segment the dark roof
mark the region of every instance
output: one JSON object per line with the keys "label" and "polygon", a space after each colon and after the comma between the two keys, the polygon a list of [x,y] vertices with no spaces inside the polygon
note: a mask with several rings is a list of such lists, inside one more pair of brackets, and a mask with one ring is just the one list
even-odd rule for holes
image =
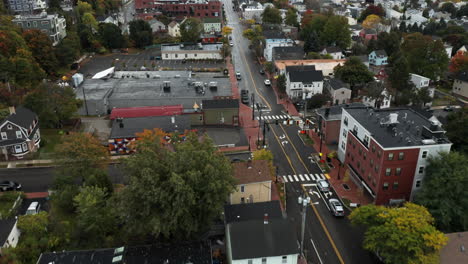
{"label": "dark roof", "polygon": [[202,100],[202,108],[205,109],[210,109],[229,108],[239,108],[239,101],[235,99],[215,99],[213,100]]}
{"label": "dark roof", "polygon": [[342,52],[342,49],[340,47],[334,46],[329,46],[331,47],[327,47],[324,49],[326,53],[331,53]]}
{"label": "dark roof", "polygon": [[37,115],[35,113],[28,109],[24,107],[20,106],[15,109],[15,114],[11,114],[0,123],[0,125],[4,123],[5,121],[9,121],[20,126],[24,128],[29,128],[29,127],[33,122],[33,120],[37,119]]}
{"label": "dark roof", "polygon": [[3,247],[8,238],[16,222],[16,219],[1,219],[0,222],[0,247]]}
{"label": "dark roof", "polygon": [[279,202],[280,201],[275,200],[275,201],[264,202],[254,203],[250,203],[230,205],[225,205],[224,210],[225,218],[225,222],[228,223],[243,221],[256,220],[263,220],[265,214],[268,214],[269,219],[281,218],[283,217]]}
{"label": "dark roof", "polygon": [[458,73],[456,77],[454,78],[457,80],[463,81],[464,82],[468,82],[468,73],[465,71]]}
{"label": "dark roof", "polygon": [[263,33],[263,37],[264,35],[265,39],[285,39],[287,38],[283,32],[282,31],[274,30],[264,30]]}
{"label": "dark roof", "polygon": [[288,47],[273,47],[272,52],[273,61],[274,60],[299,60],[304,58],[304,53],[305,55],[303,48],[298,46],[290,46]]}
{"label": "dark roof", "polygon": [[[370,107],[364,107],[362,108],[351,108],[345,109],[353,118],[371,134],[372,138],[385,148],[417,146],[425,145],[421,140],[430,139],[435,139],[435,144],[451,144],[447,138],[443,129],[437,125],[433,125],[429,119],[409,108],[389,108],[376,110]],[[391,125],[385,125],[391,113],[396,113],[398,123]]]}
{"label": "dark roof", "polygon": [[343,88],[347,88],[349,89],[348,85],[339,79],[335,78],[331,78],[333,79],[329,79],[328,82],[330,86],[333,90],[335,90]]}
{"label": "dark roof", "polygon": [[375,51],[376,55],[376,56],[381,57],[386,57],[388,56],[386,52],[384,51],[386,50],[377,50]]}
{"label": "dark roof", "polygon": [[337,120],[341,120],[342,109],[345,108],[361,107],[365,107],[366,106],[362,103],[353,103],[349,104],[345,104],[335,105],[328,107],[328,114],[325,114],[326,112],[327,107],[321,108],[316,110],[317,114],[327,121]]}
{"label": "dark roof", "polygon": [[364,63],[369,61],[369,57],[365,55],[360,55],[362,56],[354,56],[357,58],[362,62]]}
{"label": "dark roof", "polygon": [[[148,117],[126,118],[123,119],[122,122],[124,126],[120,128],[120,123],[116,118],[113,122],[109,139],[110,138],[120,138],[135,137],[135,134],[143,132],[145,130],[151,130],[155,128],[159,128],[166,132],[180,132],[182,133],[186,130],[191,130],[190,120],[190,116],[186,115],[180,115],[178,116],[168,116]],[[171,122],[174,120],[174,123]]]}
{"label": "dark roof", "polygon": [[254,220],[239,222],[228,223],[227,230],[230,236],[230,245],[233,260],[259,258],[264,257],[290,255],[291,254],[299,254],[296,232],[291,222],[287,219],[269,219],[266,225],[263,220]]}
{"label": "dark roof", "polygon": [[377,31],[374,29],[363,29],[365,34],[368,35],[373,34],[377,34]]}
{"label": "dark roof", "polygon": [[311,68],[311,66],[288,66],[287,65],[286,70],[288,72],[289,76],[291,82],[297,82],[310,83],[314,82],[323,81],[323,74],[321,70],[317,71],[315,67]]}
{"label": "dark roof", "polygon": [[[170,245],[161,247],[153,245],[138,246],[124,247],[123,254],[117,254],[115,256],[122,255],[122,261],[117,263],[135,264],[150,263],[190,263],[211,264],[211,246],[206,242],[194,242],[175,245]],[[51,263],[58,264],[102,264],[111,263],[114,256],[114,248],[108,249],[100,249],[76,251],[70,251],[53,253],[51,252],[41,254],[37,264],[47,264]]]}
{"label": "dark roof", "polygon": [[251,160],[253,161],[235,163],[233,164],[234,170],[234,176],[237,180],[237,184],[245,184],[261,182],[271,181],[270,170],[269,163],[265,160]]}

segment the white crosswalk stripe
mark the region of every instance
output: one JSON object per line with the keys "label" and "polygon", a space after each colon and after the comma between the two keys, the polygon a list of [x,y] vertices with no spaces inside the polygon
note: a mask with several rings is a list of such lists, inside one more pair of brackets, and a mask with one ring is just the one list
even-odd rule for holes
{"label": "white crosswalk stripe", "polygon": [[316,181],[317,180],[315,176],[313,175],[315,174],[310,174],[311,179],[312,181]]}
{"label": "white crosswalk stripe", "polygon": [[283,179],[286,184],[288,181],[287,177],[285,176],[283,176]]}
{"label": "white crosswalk stripe", "polygon": [[307,174],[304,174],[305,179],[308,181],[310,181],[310,180]]}
{"label": "white crosswalk stripe", "polygon": [[325,179],[327,178],[323,175],[325,174],[319,174],[315,173],[317,174],[307,174],[289,175],[285,175],[281,176],[284,180],[285,183],[294,182],[315,182],[318,180]]}
{"label": "white crosswalk stripe", "polygon": [[319,180],[320,179],[324,179],[326,178],[322,175],[324,174],[315,174],[317,179]]}
{"label": "white crosswalk stripe", "polygon": [[280,120],[292,118],[288,115],[266,115],[264,116],[260,116],[262,117],[257,116],[256,119],[259,120]]}
{"label": "white crosswalk stripe", "polygon": [[300,177],[301,181],[304,181],[304,179],[302,175],[303,174],[299,174],[299,179]]}
{"label": "white crosswalk stripe", "polygon": [[294,181],[291,175],[288,175],[289,180],[292,182]]}
{"label": "white crosswalk stripe", "polygon": [[296,176],[298,175],[293,175],[294,179],[297,181],[299,181],[298,177]]}

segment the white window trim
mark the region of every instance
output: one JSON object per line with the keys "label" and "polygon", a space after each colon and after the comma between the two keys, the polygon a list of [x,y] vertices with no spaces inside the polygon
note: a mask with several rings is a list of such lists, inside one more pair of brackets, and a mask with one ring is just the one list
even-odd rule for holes
{"label": "white window trim", "polygon": [[1,139],[3,140],[7,140],[7,133],[5,132],[1,132]]}
{"label": "white window trim", "polygon": [[16,131],[16,138],[23,138],[22,133],[21,131]]}

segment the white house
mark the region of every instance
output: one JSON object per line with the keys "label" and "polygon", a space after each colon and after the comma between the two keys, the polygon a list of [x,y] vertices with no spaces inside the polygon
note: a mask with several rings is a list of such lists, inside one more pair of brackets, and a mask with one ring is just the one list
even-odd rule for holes
{"label": "white house", "polygon": [[321,94],[323,91],[323,75],[322,71],[315,69],[315,66],[286,66],[286,92],[291,99],[296,101],[299,100],[310,99],[313,95],[317,94]]}
{"label": "white house", "polygon": [[282,32],[278,31],[272,31],[268,30],[270,31],[264,31],[265,42],[264,55],[265,59],[268,61],[272,61],[272,51],[274,47],[285,47],[292,46],[294,45],[294,41],[285,36]]}
{"label": "white house", "polygon": [[244,19],[248,20],[252,19],[257,21],[261,21],[261,15],[263,14],[264,8],[261,3],[252,1],[248,4],[245,4],[241,5],[241,8],[243,8],[243,15]]}
{"label": "white house", "polygon": [[222,52],[223,43],[199,43],[195,45],[189,45],[179,44],[161,44],[161,50],[162,60],[219,60],[223,59]]}
{"label": "white house", "polygon": [[388,89],[384,89],[382,92],[382,95],[383,99],[380,105],[381,106],[376,106],[376,100],[367,96],[363,96],[362,99],[362,103],[366,105],[367,106],[369,106],[382,109],[385,108],[389,108],[392,97],[392,95],[386,90]]}
{"label": "white house", "polygon": [[339,59],[343,59],[344,57],[344,55],[341,49],[341,48],[335,46],[331,46],[323,49],[320,53],[321,55],[325,55],[328,54],[332,56],[332,59],[338,60]]}
{"label": "white house", "polygon": [[448,57],[451,58],[452,56],[453,46],[446,44],[445,43],[444,47]]}
{"label": "white house", "polygon": [[207,33],[212,34],[221,32],[222,27],[221,20],[218,18],[214,17],[212,18],[204,18],[203,20],[203,24],[204,32]]}
{"label": "white house", "polygon": [[156,19],[151,19],[153,20],[149,20],[148,22],[150,25],[152,29],[153,34],[154,33],[158,32],[162,32],[166,31],[166,26],[160,21]]}
{"label": "white house", "polygon": [[[430,81],[430,79],[426,77],[412,73],[410,73],[410,80],[414,85],[417,90],[424,88],[427,88],[429,93],[429,95],[432,99],[434,96],[435,88],[433,87],[429,87]],[[430,102],[425,105],[432,105],[432,102]]]}
{"label": "white house", "polygon": [[178,22],[174,21],[172,21],[168,26],[168,34],[173,37],[180,37],[180,24]]}
{"label": "white house", "polygon": [[17,227],[17,219],[2,219],[0,222],[0,257],[2,254],[2,249],[10,247],[16,247],[17,244],[20,236],[20,232],[18,228]]}
{"label": "white house", "polygon": [[351,94],[352,92],[348,85],[343,82],[340,80],[335,78],[331,78],[331,79],[325,81],[325,86],[331,96],[332,100],[332,103],[336,105],[341,104],[345,104],[349,102],[351,98]]}

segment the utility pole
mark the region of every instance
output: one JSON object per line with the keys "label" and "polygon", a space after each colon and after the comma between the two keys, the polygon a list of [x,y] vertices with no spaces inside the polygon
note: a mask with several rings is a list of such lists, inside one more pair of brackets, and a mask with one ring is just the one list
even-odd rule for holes
{"label": "utility pole", "polygon": [[[259,118],[259,127],[258,131],[257,144],[260,142],[260,133],[261,121],[262,121],[260,108],[258,102],[257,104],[257,108],[259,112],[258,114]],[[258,149],[258,144],[257,147]]]}
{"label": "utility pole", "polygon": [[300,196],[299,195],[298,200],[299,205],[302,205],[302,218],[301,235],[300,254],[303,258],[304,256],[303,252],[304,244],[305,227],[306,217],[307,207],[310,203],[310,197],[304,197]]}
{"label": "utility pole", "polygon": [[263,128],[263,148],[265,145],[266,129],[268,126],[268,130],[270,129],[269,127],[269,123],[268,123],[264,121]]}

